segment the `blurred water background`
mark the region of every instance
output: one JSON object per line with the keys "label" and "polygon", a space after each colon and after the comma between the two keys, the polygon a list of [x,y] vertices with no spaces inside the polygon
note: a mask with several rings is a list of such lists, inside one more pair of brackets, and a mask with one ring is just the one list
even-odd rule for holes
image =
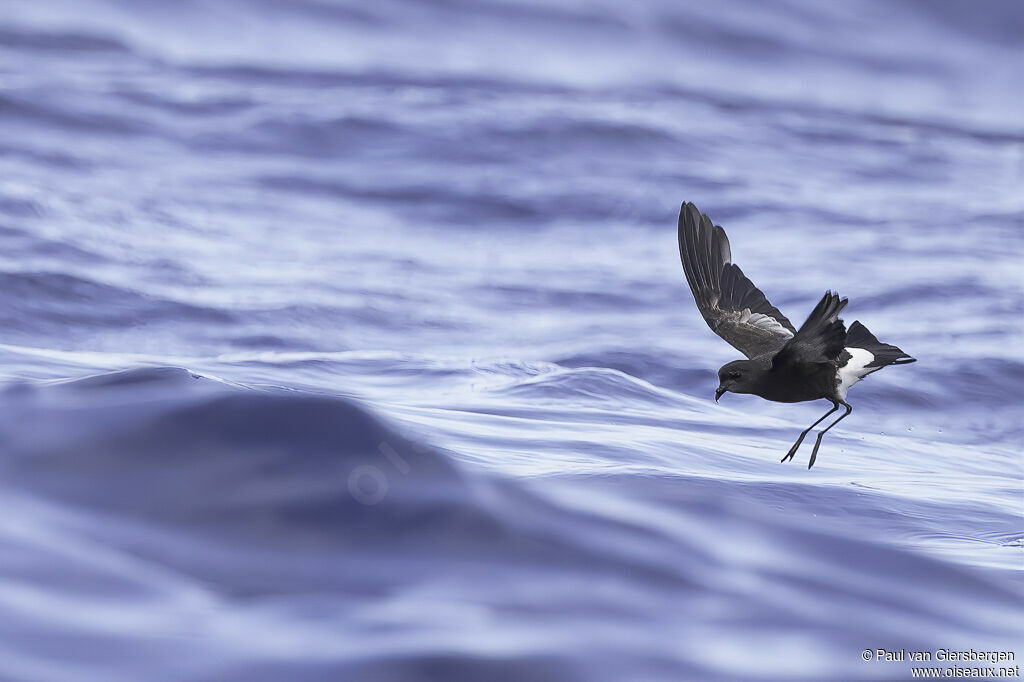
{"label": "blurred water background", "polygon": [[[753,2],[462,0],[352,2],[244,0],[3,0],[0,16],[0,679],[21,681],[254,680],[586,680],[909,680],[909,665],[862,661],[861,650],[961,648],[1023,650],[1024,498],[1021,413],[1024,220],[1024,5],[1016,2]],[[699,319],[677,261],[675,219],[680,201],[691,200],[729,230],[736,262],[797,325],[828,287],[852,299],[845,314],[920,360],[876,374],[850,391],[854,414],[828,435],[814,470],[778,459],[828,404],[779,405],[731,393],[715,406],[716,367],[738,356]]]}

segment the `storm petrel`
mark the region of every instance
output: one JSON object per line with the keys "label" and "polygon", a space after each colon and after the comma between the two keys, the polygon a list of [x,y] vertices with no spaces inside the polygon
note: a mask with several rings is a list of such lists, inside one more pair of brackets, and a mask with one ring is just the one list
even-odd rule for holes
{"label": "storm petrel", "polygon": [[848,332],[839,316],[849,300],[827,291],[798,331],[731,260],[730,244],[725,232],[689,202],[682,204],[678,222],[679,249],[684,272],[698,308],[710,328],[749,359],[732,361],[718,369],[720,384],[715,393],[716,403],[725,392],[753,394],[776,402],[798,402],[821,399],[829,400],[833,407],[801,433],[782,461],[792,460],[807,433],[842,406],[846,412],[818,433],[808,466],[813,466],[824,434],[853,411],[846,401],[847,390],[855,383],[869,374],[889,365],[910,363],[916,361],[897,347],[880,342],[860,321],[853,322]]}

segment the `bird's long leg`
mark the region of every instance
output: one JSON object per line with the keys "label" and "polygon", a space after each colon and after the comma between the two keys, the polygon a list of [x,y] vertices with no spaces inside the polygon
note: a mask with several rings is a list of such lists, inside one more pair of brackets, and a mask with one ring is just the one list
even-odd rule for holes
{"label": "bird's long leg", "polygon": [[823,437],[826,432],[846,417],[852,412],[852,406],[843,401],[839,401],[846,409],[844,413],[832,423],[821,431],[818,435],[808,464],[808,470],[812,467],[815,461],[817,452],[821,443]]}
{"label": "bird's long leg", "polygon": [[802,442],[808,433],[823,420],[839,409],[838,403],[833,403],[833,407],[803,431],[788,452],[782,459],[781,462],[785,462],[793,458]]}

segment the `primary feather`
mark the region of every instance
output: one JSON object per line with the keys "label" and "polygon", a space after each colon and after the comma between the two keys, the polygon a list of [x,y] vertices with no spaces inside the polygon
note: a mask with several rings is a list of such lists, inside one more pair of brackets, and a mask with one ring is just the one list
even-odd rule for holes
{"label": "primary feather", "polygon": [[681,206],[678,224],[679,251],[685,275],[698,308],[711,329],[749,358],[770,356],[782,348],[797,333],[792,324],[764,295],[731,260],[731,248],[725,232],[720,226],[716,226],[690,202]]}

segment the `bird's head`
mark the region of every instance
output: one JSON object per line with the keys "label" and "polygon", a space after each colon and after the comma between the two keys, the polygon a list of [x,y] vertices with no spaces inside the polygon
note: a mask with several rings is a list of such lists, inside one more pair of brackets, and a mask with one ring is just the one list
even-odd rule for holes
{"label": "bird's head", "polygon": [[715,393],[716,403],[725,392],[744,393],[754,393],[756,382],[762,369],[749,360],[736,360],[721,367],[718,372],[720,383]]}

